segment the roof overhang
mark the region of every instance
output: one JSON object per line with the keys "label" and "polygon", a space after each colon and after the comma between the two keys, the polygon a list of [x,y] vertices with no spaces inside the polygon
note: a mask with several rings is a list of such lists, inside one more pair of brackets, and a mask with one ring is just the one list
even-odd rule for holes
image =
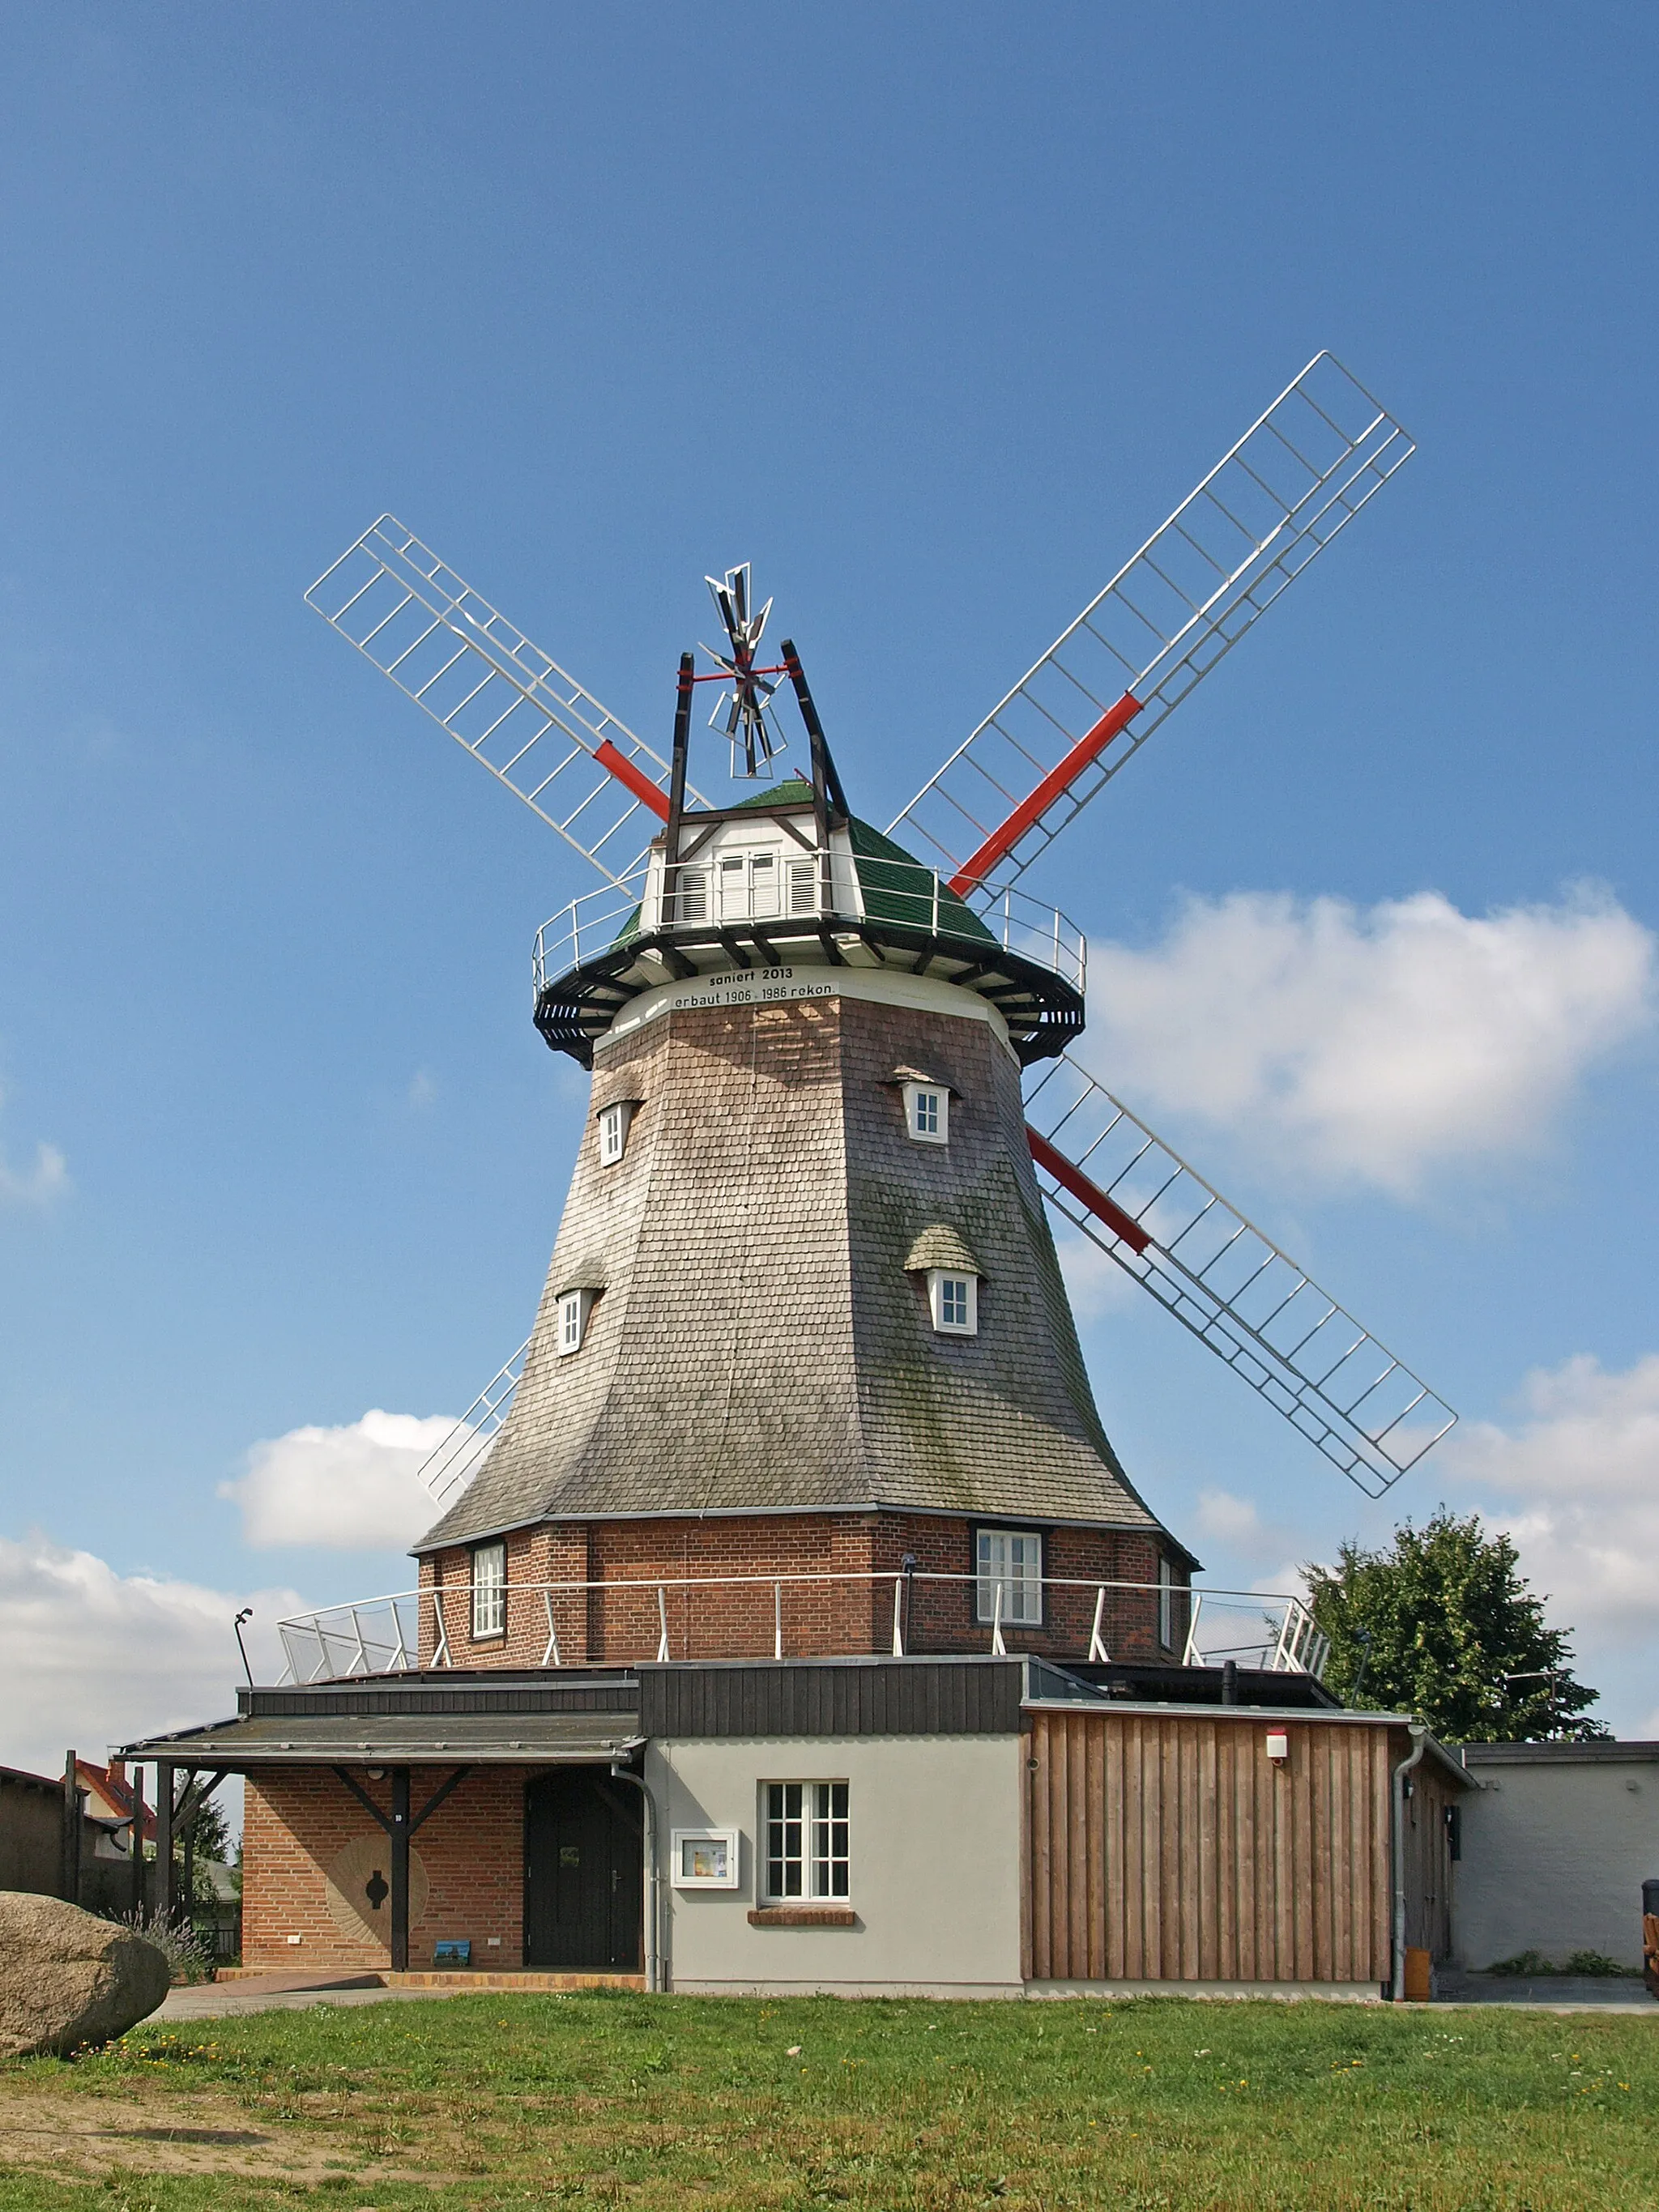
{"label": "roof overhang", "polygon": [[520,1766],[606,1764],[631,1757],[642,1743],[636,1714],[410,1713],[286,1715],[234,1719],[125,1746],[125,1757],[241,1772],[273,1767],[319,1765],[493,1765]]}

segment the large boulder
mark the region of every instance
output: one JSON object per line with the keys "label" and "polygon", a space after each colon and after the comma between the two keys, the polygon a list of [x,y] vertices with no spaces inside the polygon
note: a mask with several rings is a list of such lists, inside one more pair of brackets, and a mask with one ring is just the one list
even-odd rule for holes
{"label": "large boulder", "polygon": [[102,1919],[58,1899],[26,1893],[0,1892],[0,2057],[45,2053],[65,2054],[77,2047],[113,2039],[154,2011],[162,2002],[171,1984],[168,1963],[160,1949],[126,1927]]}

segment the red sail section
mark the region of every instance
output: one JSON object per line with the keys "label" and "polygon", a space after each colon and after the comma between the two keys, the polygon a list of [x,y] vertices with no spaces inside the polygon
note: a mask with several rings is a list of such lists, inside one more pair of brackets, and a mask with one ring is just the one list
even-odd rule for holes
{"label": "red sail section", "polygon": [[1079,775],[1142,709],[1142,702],[1127,692],[1106,712],[950,880],[950,889],[959,896],[980,883]]}
{"label": "red sail section", "polygon": [[665,822],[669,812],[669,799],[654,781],[628,760],[607,738],[593,749],[595,759],[629,790],[641,804]]}
{"label": "red sail section", "polygon": [[1035,1163],[1139,1255],[1145,1252],[1152,1241],[1147,1233],[1119,1206],[1052,1144],[1028,1124],[1026,1133]]}

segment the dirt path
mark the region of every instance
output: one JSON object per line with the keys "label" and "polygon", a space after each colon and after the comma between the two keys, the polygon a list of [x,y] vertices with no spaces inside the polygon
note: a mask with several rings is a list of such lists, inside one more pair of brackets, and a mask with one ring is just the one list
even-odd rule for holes
{"label": "dirt path", "polygon": [[0,2169],[52,2165],[107,2174],[133,2169],[148,2173],[233,2174],[311,2185],[345,2174],[358,2181],[402,2181],[438,2185],[443,2178],[398,2169],[346,2154],[344,2146],[254,2117],[231,2100],[204,2094],[184,2097],[161,2093],[138,2100],[64,2093],[15,2083],[0,2083]]}

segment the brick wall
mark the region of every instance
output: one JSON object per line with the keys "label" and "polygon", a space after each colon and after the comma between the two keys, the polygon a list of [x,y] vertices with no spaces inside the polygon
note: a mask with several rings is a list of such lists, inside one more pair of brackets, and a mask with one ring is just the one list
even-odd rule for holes
{"label": "brick wall", "polygon": [[[474,1642],[463,1589],[471,1573],[469,1551],[459,1547],[422,1561],[422,1589],[442,1589],[453,1665],[539,1667],[547,1644],[547,1601],[538,1583],[581,1580],[640,1585],[555,1595],[560,1662],[566,1665],[629,1663],[656,1657],[661,1621],[656,1588],[690,1577],[892,1575],[909,1552],[922,1571],[963,1576],[974,1571],[974,1522],[951,1516],[892,1513],[683,1518],[541,1527],[509,1538],[507,1635]],[[891,1650],[893,1585],[888,1581],[799,1582],[758,1584],[664,1589],[671,1656],[676,1660],[772,1656],[777,1607],[781,1605],[785,1656],[826,1656]],[[1064,1527],[1046,1530],[1044,1575],[1060,1578],[1154,1583],[1159,1548],[1150,1534]],[[990,1629],[977,1620],[972,1584],[916,1582],[908,1595],[908,1650],[951,1652],[988,1649]],[[1048,1590],[1042,1625],[1005,1624],[1008,1650],[1081,1657],[1088,1653],[1097,1592]],[[1152,1591],[1107,1590],[1101,1632],[1113,1657],[1157,1657],[1158,1600]],[[431,1595],[422,1601],[422,1663],[430,1665],[434,1644]],[[1176,1656],[1185,1635],[1184,1610],[1178,1601],[1174,1633]]]}
{"label": "brick wall", "polygon": [[[385,1874],[389,1881],[389,1840],[331,1769],[310,1768],[248,1777],[245,1809],[243,1954],[244,1965],[269,1970],[385,1969],[389,1966],[389,1903],[380,1907],[388,1929],[385,1938],[341,1928],[339,1905],[331,1910],[328,1875],[353,1844],[386,1847]],[[410,1966],[429,1968],[436,1941],[471,1937],[474,1966],[523,1965],[524,1769],[474,1769],[416,1832],[410,1850],[426,1875],[426,1903],[417,1923],[411,1913]],[[416,1815],[453,1770],[448,1766],[411,1770],[411,1808]],[[390,1783],[358,1770],[356,1778],[376,1802],[390,1811]]]}

